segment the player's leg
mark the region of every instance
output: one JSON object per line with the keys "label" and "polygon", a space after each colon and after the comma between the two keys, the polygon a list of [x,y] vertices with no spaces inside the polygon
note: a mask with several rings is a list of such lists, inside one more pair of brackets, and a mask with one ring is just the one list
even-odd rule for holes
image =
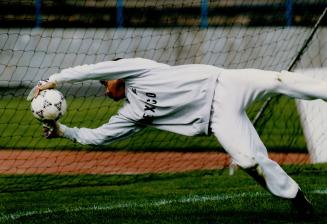
{"label": "player's leg", "polygon": [[211,116],[211,127],[214,134],[223,147],[231,156],[236,163],[241,167],[245,169],[251,169],[256,166],[259,166],[263,173],[267,187],[274,195],[286,198],[294,198],[298,190],[298,186],[293,179],[289,177],[283,169],[275,162],[269,159],[266,147],[264,146],[251,122],[248,118],[245,111],[246,107],[257,98],[266,94],[265,89],[270,89],[274,86],[270,80],[261,80],[262,74],[259,74],[260,70],[247,69],[245,70],[228,70],[224,71],[219,78],[219,82],[215,90],[215,94],[213,102],[213,112]]}
{"label": "player's leg", "polygon": [[266,148],[260,139],[255,129],[245,113],[245,108],[258,97],[264,96],[272,91],[275,87],[275,72],[268,72],[265,79],[262,79],[262,70],[245,69],[247,70],[226,70],[220,77],[215,93],[213,105],[213,112],[211,118],[211,127],[214,134],[225,149],[237,164],[244,169],[263,186],[270,190],[270,192],[277,196],[290,199],[301,198],[301,192],[297,183],[274,161],[269,158]]}
{"label": "player's leg", "polygon": [[286,95],[295,98],[308,100],[321,99],[327,101],[327,82],[323,80],[317,79],[303,75],[303,74],[285,71],[279,72],[270,71],[255,69],[237,69],[233,70],[225,70],[225,75],[231,76],[234,80],[236,85],[240,86],[245,84],[246,86],[251,87],[245,92],[251,91],[252,96],[245,95],[243,103],[245,107],[249,104],[255,99],[263,97],[268,94],[272,94],[277,93]]}
{"label": "player's leg", "polygon": [[[218,118],[213,116],[211,127],[213,132],[221,144],[231,156],[234,162],[242,168],[255,180],[262,186],[270,191],[273,195],[291,200],[292,203],[299,213],[305,216],[309,216],[312,215],[312,206],[303,193],[296,182],[274,161],[269,158],[265,147],[259,138],[256,132],[252,128],[253,126],[248,123],[247,119],[237,118],[231,122],[231,116],[222,116]],[[221,128],[223,127],[230,127],[228,128]]]}
{"label": "player's leg", "polygon": [[267,151],[253,127],[251,123],[248,119],[245,114],[241,115],[234,115],[237,113],[228,111],[230,112],[219,115],[216,117],[213,113],[212,123],[211,125],[213,133],[224,148],[230,155],[235,163],[244,169],[256,180],[263,186],[269,189],[270,192],[277,196],[285,198],[294,198],[299,188],[296,182],[290,177],[286,173],[275,161],[269,159]]}
{"label": "player's leg", "polygon": [[302,74],[285,71],[276,74],[277,84],[274,89],[276,92],[296,98],[308,100],[318,99],[327,100],[327,82],[322,80],[306,76]]}

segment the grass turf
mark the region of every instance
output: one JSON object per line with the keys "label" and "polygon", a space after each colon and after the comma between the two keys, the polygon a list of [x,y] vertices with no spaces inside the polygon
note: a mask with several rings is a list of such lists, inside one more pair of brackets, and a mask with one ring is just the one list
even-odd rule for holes
{"label": "grass turf", "polygon": [[302,187],[314,204],[316,214],[310,218],[304,219],[294,211],[287,200],[280,199],[272,196],[261,188],[248,176],[239,169],[234,176],[228,176],[228,169],[212,171],[197,171],[188,173],[172,174],[117,175],[102,176],[98,175],[52,176],[45,175],[37,176],[0,176],[0,183],[11,183],[13,187],[9,187],[0,194],[0,223],[137,223],[327,223],[327,217],[327,165],[305,166],[293,166],[284,167],[287,171]]}

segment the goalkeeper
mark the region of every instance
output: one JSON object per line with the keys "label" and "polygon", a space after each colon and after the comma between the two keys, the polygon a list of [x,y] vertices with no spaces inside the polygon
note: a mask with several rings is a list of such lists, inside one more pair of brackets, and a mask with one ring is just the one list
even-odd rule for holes
{"label": "goalkeeper", "polygon": [[188,136],[213,133],[232,159],[261,185],[270,191],[273,195],[291,200],[300,213],[312,213],[311,203],[307,200],[297,183],[274,161],[269,158],[267,151],[246,113],[246,109],[254,100],[275,94],[285,94],[291,97],[305,99],[320,99],[327,100],[327,83],[322,81],[285,71],[280,72],[266,71],[254,69],[224,69],[213,66],[197,64],[172,66],[141,58],[133,58],[108,61],[90,65],[84,65],[66,69],[49,77],[48,81],[37,87],[34,96],[43,90],[56,87],[59,83],[68,82],[75,82],[87,80],[100,80],[106,88],[106,95],[117,101],[125,98],[124,104],[115,116],[110,117],[109,122],[95,129],[71,127],[55,122],[48,123],[43,127],[46,138],[59,137],[64,137],[83,144],[99,145],[106,144],[131,135],[148,126]]}

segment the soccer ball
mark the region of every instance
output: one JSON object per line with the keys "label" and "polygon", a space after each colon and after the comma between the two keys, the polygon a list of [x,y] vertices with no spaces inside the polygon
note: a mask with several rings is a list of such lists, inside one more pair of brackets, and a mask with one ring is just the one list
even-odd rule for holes
{"label": "soccer ball", "polygon": [[31,110],[34,116],[35,117],[39,120],[43,121],[48,120],[57,120],[64,115],[67,109],[67,104],[65,99],[63,95],[60,91],[53,89],[48,89],[40,92],[38,96],[32,100],[31,105]]}

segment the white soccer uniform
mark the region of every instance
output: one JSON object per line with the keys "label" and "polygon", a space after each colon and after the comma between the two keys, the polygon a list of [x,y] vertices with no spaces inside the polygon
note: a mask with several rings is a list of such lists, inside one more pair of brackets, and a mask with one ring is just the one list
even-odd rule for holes
{"label": "white soccer uniform", "polygon": [[70,128],[61,124],[60,128],[65,137],[76,141],[82,144],[106,144],[134,133],[146,126],[151,126],[159,129],[189,136],[201,134],[208,134],[211,130],[224,148],[238,165],[244,168],[254,167],[258,163],[262,171],[268,188],[274,195],[286,198],[294,198],[299,188],[296,182],[284,172],[278,164],[268,158],[267,150],[247,116],[245,110],[253,101],[269,94],[282,93],[296,98],[309,99],[320,98],[327,99],[327,87],[326,83],[288,72],[276,72],[253,69],[224,69],[213,66],[196,64],[188,65],[172,66],[145,59],[136,58],[104,62],[92,65],[85,65],[66,69],[49,77],[49,81],[58,83],[88,80],[102,80],[125,79],[126,99],[123,106],[116,115],[111,117],[109,122],[95,129],[83,128]]}
{"label": "white soccer uniform", "polygon": [[126,101],[116,116],[111,117],[110,121],[97,129],[86,129],[64,130],[74,139],[83,144],[104,144],[138,131],[145,125],[150,125],[159,129],[173,132],[189,136],[201,134],[208,134],[212,101],[216,85],[216,81],[222,69],[208,65],[191,65],[171,66],[146,59],[136,58],[134,59],[122,59],[118,61],[112,61],[104,62],[93,65],[85,65],[63,70],[59,73],[49,77],[49,81],[53,81],[58,83],[69,81],[80,81],[94,79],[103,80],[124,79],[126,88]]}

